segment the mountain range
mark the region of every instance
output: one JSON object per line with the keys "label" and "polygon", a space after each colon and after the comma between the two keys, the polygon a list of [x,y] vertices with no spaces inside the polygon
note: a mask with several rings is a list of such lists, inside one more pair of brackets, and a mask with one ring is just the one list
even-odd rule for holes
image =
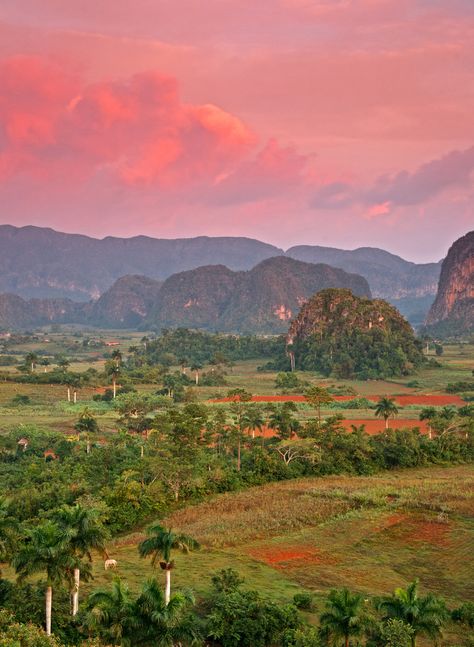
{"label": "mountain range", "polygon": [[271,333],[285,332],[289,322],[312,295],[326,288],[347,288],[357,296],[374,296],[391,302],[415,325],[422,324],[432,304],[426,323],[434,332],[467,331],[472,330],[474,317],[474,231],[454,243],[443,263],[436,299],[434,303],[441,263],[414,264],[384,250],[366,247],[350,251],[318,246],[295,246],[286,251],[250,238],[200,238],[165,240],[141,236],[129,239],[107,238],[102,240],[35,227],[18,228],[6,225],[0,227],[0,327],[21,329],[52,323],[78,323],[111,328],[160,328],[183,326],[225,331]]}
{"label": "mountain range", "polygon": [[0,293],[12,293],[27,298],[68,298],[81,301],[97,299],[120,278],[126,275],[140,275],[162,281],[174,274],[210,265],[223,265],[234,271],[250,270],[263,260],[277,256],[285,256],[311,263],[322,263],[365,277],[374,296],[389,300],[416,324],[422,322],[435,296],[441,263],[416,264],[381,249],[366,247],[350,251],[327,247],[303,245],[286,250],[253,239],[225,237],[217,238],[201,237],[185,239],[157,239],[141,236],[126,239],[110,237],[100,240],[81,235],[61,233],[50,229],[31,226],[19,228],[4,224],[0,229]]}

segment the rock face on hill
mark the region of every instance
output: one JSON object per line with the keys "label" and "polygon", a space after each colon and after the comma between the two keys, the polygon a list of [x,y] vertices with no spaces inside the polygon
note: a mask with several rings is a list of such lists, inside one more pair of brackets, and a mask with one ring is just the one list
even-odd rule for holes
{"label": "rock face on hill", "polygon": [[447,335],[474,331],[474,230],[456,241],[451,247],[442,265],[437,295],[425,323],[435,332]]}
{"label": "rock face on hill", "polygon": [[301,309],[297,317],[290,325],[287,336],[287,350],[297,368],[319,371],[326,375],[333,375],[346,378],[357,377],[368,379],[408,374],[423,361],[423,356],[419,345],[409,324],[391,304],[379,299],[372,299],[356,296],[346,289],[326,289],[313,296]]}
{"label": "rock face on hill", "polygon": [[386,299],[394,305],[415,324],[422,323],[435,296],[436,292],[441,263],[416,264],[403,259],[382,249],[366,247],[353,250],[344,250],[326,247],[302,245],[290,248],[285,254],[297,259],[313,263],[326,263],[334,267],[338,267],[350,272],[356,273],[366,278],[375,297]]}
{"label": "rock face on hill", "polygon": [[289,321],[308,298],[316,292],[327,287],[346,287],[359,295],[371,295],[366,279],[322,264],[316,265],[300,262],[290,258],[279,256],[262,262],[248,272],[233,272],[224,266],[209,266],[174,275],[164,282],[148,322],[158,328],[183,326],[204,328],[208,330],[271,333],[286,332]]}
{"label": "rock face on hill", "polygon": [[94,325],[102,327],[135,328],[148,316],[158,297],[162,282],[143,276],[129,275],[120,278],[96,301],[90,304],[86,317],[88,321]]}
{"label": "rock face on hill", "polygon": [[127,274],[147,276],[154,279],[163,280],[174,273],[210,264],[224,264],[232,270],[248,270],[263,259],[283,253],[281,249],[253,239],[241,237],[201,237],[185,239],[157,239],[141,236],[126,239],[110,237],[100,240],[81,235],[60,233],[50,229],[30,226],[19,228],[4,224],[0,229],[0,292],[14,293],[25,298],[67,297],[84,301],[97,298],[119,278]]}

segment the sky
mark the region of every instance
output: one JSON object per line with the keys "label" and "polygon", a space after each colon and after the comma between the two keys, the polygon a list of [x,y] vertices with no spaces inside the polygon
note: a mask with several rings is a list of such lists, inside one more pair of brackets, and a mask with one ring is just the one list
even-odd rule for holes
{"label": "sky", "polygon": [[298,244],[328,245],[347,249],[376,245],[417,262],[440,260],[454,240],[474,227],[474,1],[468,0],[133,0],[1,0],[0,11],[0,223],[41,226],[98,237],[145,235],[168,238],[198,236],[249,236],[286,248]]}

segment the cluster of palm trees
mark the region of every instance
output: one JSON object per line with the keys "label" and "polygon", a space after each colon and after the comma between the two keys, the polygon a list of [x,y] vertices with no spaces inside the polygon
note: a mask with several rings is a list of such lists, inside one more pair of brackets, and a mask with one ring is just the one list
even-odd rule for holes
{"label": "cluster of palm trees", "polygon": [[[20,582],[39,573],[45,574],[45,626],[47,635],[51,635],[53,588],[67,582],[71,596],[71,616],[77,616],[79,609],[79,593],[81,579],[87,581],[91,576],[92,551],[99,552],[103,557],[108,558],[106,547],[108,534],[100,518],[99,511],[78,505],[61,507],[55,514],[53,518],[25,531],[17,547],[12,547],[10,529],[15,530],[13,521],[8,517],[6,501],[0,501],[0,562],[9,557]],[[151,556],[153,567],[158,563],[165,574],[165,588],[161,589],[154,578],[145,584],[137,601],[132,604],[127,587],[116,579],[111,591],[98,591],[90,596],[86,623],[89,628],[93,629],[100,625],[105,633],[116,639],[123,630],[117,628],[123,621],[131,631],[136,629],[136,623],[154,622],[163,627],[174,628],[178,632],[182,630],[177,620],[192,601],[189,595],[181,593],[171,596],[171,573],[175,565],[170,555],[174,549],[186,553],[200,548],[198,541],[184,534],[175,532],[156,523],[147,530],[147,536],[138,548],[141,557]]]}
{"label": "cluster of palm trees", "polygon": [[71,612],[74,617],[79,610],[79,591],[81,576],[87,580],[91,575],[90,563],[92,559],[92,549],[106,554],[105,544],[107,537],[107,533],[96,510],[77,505],[72,507],[66,506],[58,510],[54,518],[46,521],[37,526],[26,530],[10,560],[18,575],[20,581],[39,573],[46,574],[45,605],[45,618],[46,634],[51,635],[53,587],[65,582],[69,585],[71,593]]}
{"label": "cluster of palm trees", "polygon": [[[395,647],[402,647],[410,643],[412,647],[416,647],[416,640],[421,635],[436,641],[441,637],[443,626],[448,618],[448,612],[443,600],[431,594],[422,597],[419,592],[419,581],[415,580],[405,588],[397,588],[392,595],[375,599],[375,609],[381,613],[384,626],[382,632],[392,629],[392,636],[385,635],[385,644]],[[351,639],[357,640],[364,635],[370,636],[377,632],[378,627],[367,607],[368,600],[361,595],[345,589],[333,590],[328,596],[325,612],[320,616],[321,633],[334,641],[343,639],[345,647],[349,647]],[[396,629],[396,641],[392,640]]]}

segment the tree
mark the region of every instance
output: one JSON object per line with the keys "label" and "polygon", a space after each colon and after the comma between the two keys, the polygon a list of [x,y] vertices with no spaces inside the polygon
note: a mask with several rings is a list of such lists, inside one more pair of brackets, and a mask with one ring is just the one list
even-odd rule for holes
{"label": "tree", "polygon": [[34,372],[36,365],[38,361],[38,355],[34,352],[30,352],[26,354],[25,359],[25,364],[30,367],[31,372]]}
{"label": "tree", "polygon": [[93,592],[89,597],[87,603],[87,612],[85,616],[85,624],[88,629],[98,633],[100,637],[107,641],[107,644],[127,646],[131,646],[134,634],[134,605],[127,585],[121,582],[120,578],[114,578],[110,589],[100,589]]}
{"label": "tree", "polygon": [[117,367],[121,366],[123,357],[122,353],[119,349],[115,349],[111,354],[111,358],[115,363]]}
{"label": "tree", "polygon": [[79,435],[81,433],[86,433],[86,453],[89,454],[90,452],[90,434],[98,433],[99,429],[97,421],[88,407],[85,407],[81,413],[78,420],[74,426]]}
{"label": "tree", "polygon": [[272,407],[269,422],[270,426],[277,431],[281,440],[290,439],[298,430],[300,426],[299,422],[293,413],[297,411],[297,405],[293,402],[285,402],[280,406]]}
{"label": "tree", "polygon": [[251,393],[241,388],[237,388],[229,391],[228,390],[227,397],[232,399],[230,410],[234,418],[233,436],[234,434],[237,439],[237,471],[240,471],[241,467],[241,447],[243,432],[245,428],[245,416],[247,408],[246,404],[250,402],[252,398]]}
{"label": "tree", "polygon": [[202,364],[198,363],[199,362],[194,362],[189,369],[195,373],[195,382],[197,386],[199,383],[199,372],[202,368]]}
{"label": "tree", "polygon": [[171,571],[174,567],[174,561],[170,559],[172,550],[179,550],[184,553],[188,553],[193,550],[199,549],[200,545],[196,540],[184,534],[174,532],[170,529],[167,529],[158,523],[156,523],[147,529],[147,538],[137,546],[141,557],[153,556],[151,562],[154,567],[158,560],[161,568],[165,573],[166,582],[165,587],[165,601],[167,605],[170,601],[171,587]]}
{"label": "tree", "polygon": [[[87,557],[90,563],[92,560],[92,556],[91,551],[94,549],[104,554],[106,552],[105,547],[105,542],[108,535],[100,519],[100,513],[96,510],[77,505],[73,507],[66,506],[59,510],[56,515],[56,521],[67,537],[68,544],[72,552],[81,559]],[[78,611],[79,603],[80,569],[78,566],[74,570],[74,584],[72,594],[72,615],[75,616]]]}
{"label": "tree", "polygon": [[444,601],[431,594],[424,596],[418,596],[418,579],[408,585],[406,589],[400,588],[395,590],[392,596],[383,598],[377,602],[377,608],[385,613],[384,620],[397,619],[402,621],[412,628],[411,645],[415,647],[417,635],[425,635],[434,640],[438,639],[441,635],[443,625],[447,619],[448,615]]}
{"label": "tree", "polygon": [[44,570],[46,576],[45,606],[46,630],[47,635],[51,635],[52,594],[54,585],[58,584],[66,578],[78,564],[69,549],[67,536],[55,522],[47,521],[34,528],[28,530],[25,539],[12,560],[12,564],[21,580]]}
{"label": "tree", "polygon": [[120,373],[120,367],[116,362],[112,360],[108,360],[105,364],[104,370],[107,376],[111,379],[113,388],[113,398],[116,399],[116,384],[118,377]]}
{"label": "tree", "polygon": [[317,386],[312,386],[305,391],[305,396],[307,401],[313,406],[317,408],[319,424],[321,424],[321,406],[324,404],[328,404],[334,400],[333,396],[329,392],[328,390],[323,387]]}
{"label": "tree", "polygon": [[0,497],[0,563],[7,561],[13,550],[14,543],[18,524],[16,520],[11,516],[9,508],[9,502],[5,497]]}
{"label": "tree", "polygon": [[421,421],[428,420],[428,427],[429,437],[431,440],[432,434],[432,423],[434,419],[435,419],[437,415],[437,411],[434,407],[430,406],[431,407],[426,407],[422,409],[419,415],[419,420]]}
{"label": "tree", "polygon": [[189,610],[195,601],[191,593],[187,592],[178,592],[167,600],[156,579],[152,578],[145,582],[135,604],[134,617],[134,623],[137,628],[135,645],[151,647],[172,647],[185,644],[190,645],[198,641],[200,636],[195,623],[189,614]]}
{"label": "tree", "polygon": [[398,409],[393,398],[383,397],[377,403],[375,410],[375,415],[378,417],[383,417],[385,421],[385,428],[388,429],[388,422],[389,418],[397,415]]}
{"label": "tree", "polygon": [[261,433],[265,422],[262,411],[261,407],[254,405],[248,405],[245,410],[242,421],[244,428],[250,430],[252,435],[252,439],[256,438],[255,437],[255,430],[258,429]]}
{"label": "tree", "polygon": [[333,590],[329,593],[326,605],[326,611],[321,615],[320,619],[321,627],[335,638],[343,638],[345,647],[349,647],[350,638],[361,635],[366,625],[367,621],[363,606],[364,602],[363,597],[358,594],[350,592],[346,587],[340,590]]}

